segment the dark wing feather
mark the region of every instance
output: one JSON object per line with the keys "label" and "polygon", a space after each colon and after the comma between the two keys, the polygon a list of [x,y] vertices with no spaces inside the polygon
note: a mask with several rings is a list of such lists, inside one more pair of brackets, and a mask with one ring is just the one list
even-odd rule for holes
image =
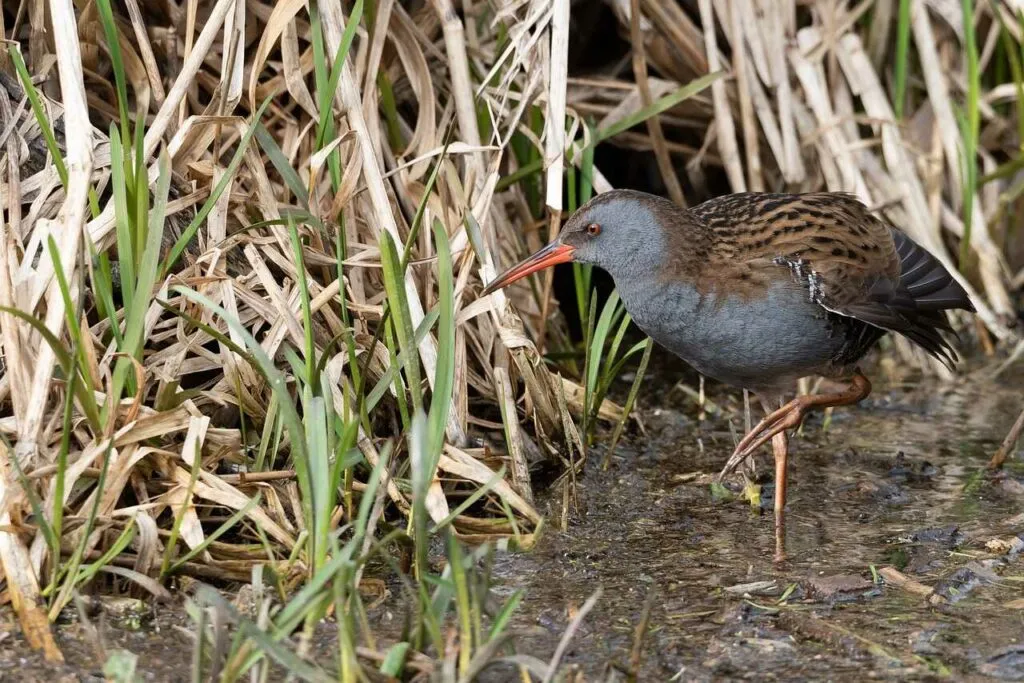
{"label": "dark wing feather", "polygon": [[943,311],[953,309],[974,310],[967,294],[961,286],[935,257],[900,231],[889,228],[900,262],[899,275],[895,278],[884,274],[865,279],[861,296],[845,296],[842,301],[829,301],[827,283],[823,287],[826,293],[821,302],[824,307],[842,315],[846,315],[874,326],[904,335],[951,369],[956,360],[956,352],[942,333],[954,333]]}
{"label": "dark wing feather", "polygon": [[913,299],[917,310],[922,311],[936,311],[956,309],[974,312],[974,307],[964,289],[932,254],[914,242],[900,230],[890,229],[901,261],[900,282]]}
{"label": "dark wing feather", "polygon": [[850,302],[837,312],[854,317],[865,322],[905,336],[949,367],[956,361],[956,353],[942,333],[954,333],[943,311],[954,309],[975,311],[966,292],[934,256],[899,230],[889,228],[900,259],[900,274],[897,280],[882,276],[869,284],[864,300]]}

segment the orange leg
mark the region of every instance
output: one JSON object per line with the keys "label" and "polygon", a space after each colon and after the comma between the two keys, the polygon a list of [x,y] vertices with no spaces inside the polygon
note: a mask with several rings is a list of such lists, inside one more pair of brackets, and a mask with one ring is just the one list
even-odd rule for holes
{"label": "orange leg", "polygon": [[773,435],[772,442],[775,470],[775,485],[774,510],[777,517],[783,515],[786,499],[787,466],[788,454],[788,436],[785,430]]}
{"label": "orange leg", "polygon": [[[811,410],[857,403],[870,394],[871,384],[864,375],[858,371],[852,376],[850,386],[842,392],[807,396],[799,396],[764,418],[758,425],[741,440],[720,474],[720,479],[736,468],[736,466],[760,447],[779,434],[784,434],[786,430],[798,427]],[[776,462],[776,475],[780,473],[778,456]],[[785,458],[783,458],[781,471],[784,477],[785,467]],[[783,484],[782,488],[782,500],[784,505],[785,489]],[[776,493],[777,509],[779,497]]]}
{"label": "orange leg", "polygon": [[774,502],[775,524],[775,540],[776,544],[775,561],[781,561],[785,559],[784,544],[784,512],[786,497],[788,446],[788,434],[783,431],[773,436],[772,443],[775,466],[775,491]]}
{"label": "orange leg", "polygon": [[770,440],[772,444],[775,467],[775,492],[774,501],[775,523],[775,561],[785,560],[784,543],[784,514],[787,492],[788,438],[787,430],[799,426],[810,410],[853,404],[868,396],[871,391],[871,383],[858,369],[851,379],[851,383],[847,389],[837,393],[798,397],[769,413],[770,407],[765,406],[767,416],[740,441],[717,479],[722,478],[751,456],[756,450]]}

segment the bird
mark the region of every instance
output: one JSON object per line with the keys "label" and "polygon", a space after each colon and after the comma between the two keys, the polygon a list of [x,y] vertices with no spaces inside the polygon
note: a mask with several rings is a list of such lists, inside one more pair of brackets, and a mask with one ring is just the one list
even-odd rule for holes
{"label": "bird", "polygon": [[[945,314],[949,310],[975,311],[967,292],[935,256],[896,227],[874,215],[855,195],[841,192],[778,193],[742,192],[713,198],[687,209],[663,197],[630,189],[613,189],[595,196],[571,215],[552,242],[495,278],[482,291],[486,296],[542,269],[568,262],[590,264],[608,272],[631,319],[643,332],[705,376],[756,395],[765,408],[766,417],[738,442],[719,479],[771,440],[775,464],[774,508],[778,528],[785,508],[789,430],[798,427],[809,412],[829,407],[857,404],[873,390],[859,363],[885,333],[900,334],[951,369],[959,359],[949,339],[956,336]],[[820,376],[839,382],[843,389],[785,400],[801,377]]]}

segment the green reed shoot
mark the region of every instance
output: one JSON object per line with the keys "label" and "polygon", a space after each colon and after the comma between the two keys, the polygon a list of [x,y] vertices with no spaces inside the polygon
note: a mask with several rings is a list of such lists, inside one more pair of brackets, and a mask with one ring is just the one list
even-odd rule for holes
{"label": "green reed shoot", "polygon": [[894,83],[893,106],[896,119],[902,119],[906,96],[906,90],[911,29],[911,0],[900,0],[899,5],[894,73]]}
{"label": "green reed shoot", "polygon": [[963,185],[964,201],[963,210],[964,234],[961,241],[960,268],[965,267],[970,251],[971,234],[973,217],[974,199],[978,184],[977,171],[977,154],[980,131],[980,86],[979,57],[976,42],[976,35],[973,0],[961,0],[964,29],[964,52],[967,63],[967,87],[966,100],[961,118],[961,127],[963,142]]}

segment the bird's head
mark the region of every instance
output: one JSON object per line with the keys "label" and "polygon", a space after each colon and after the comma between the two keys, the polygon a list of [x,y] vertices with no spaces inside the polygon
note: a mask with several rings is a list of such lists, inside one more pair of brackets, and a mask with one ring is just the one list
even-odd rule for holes
{"label": "bird's head", "polygon": [[556,239],[502,274],[488,285],[483,293],[488,294],[506,286],[530,274],[561,263],[574,262],[595,265],[608,272],[615,279],[637,275],[656,266],[665,243],[661,215],[681,210],[665,198],[630,190],[613,190],[597,196],[574,213],[564,225]]}

